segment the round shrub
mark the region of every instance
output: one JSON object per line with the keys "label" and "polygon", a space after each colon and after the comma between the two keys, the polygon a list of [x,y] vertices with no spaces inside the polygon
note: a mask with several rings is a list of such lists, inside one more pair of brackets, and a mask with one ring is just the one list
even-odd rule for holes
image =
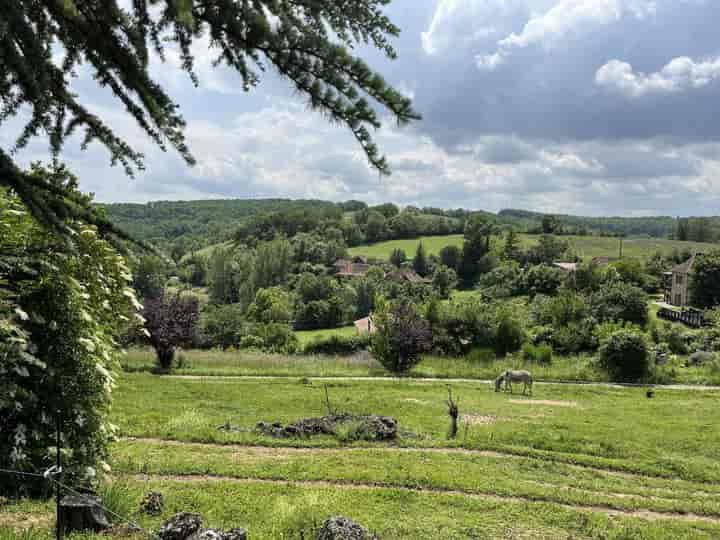
{"label": "round shrub", "polygon": [[643,335],[636,331],[623,329],[615,332],[608,337],[601,347],[599,359],[602,367],[607,370],[614,380],[634,382],[647,379],[650,374],[651,362],[646,341]]}
{"label": "round shrub", "polygon": [[246,335],[241,338],[239,344],[241,349],[257,349],[261,350],[264,348],[265,344],[264,340],[261,337],[253,335]]}
{"label": "round shrub", "polygon": [[712,352],[704,351],[697,351],[691,355],[688,360],[688,365],[703,365],[711,363],[714,360],[715,356]]}
{"label": "round shrub", "polygon": [[497,327],[493,344],[496,353],[500,356],[505,356],[509,353],[517,351],[521,348],[523,342],[524,334],[522,326],[517,319],[507,312],[501,312],[498,317]]}

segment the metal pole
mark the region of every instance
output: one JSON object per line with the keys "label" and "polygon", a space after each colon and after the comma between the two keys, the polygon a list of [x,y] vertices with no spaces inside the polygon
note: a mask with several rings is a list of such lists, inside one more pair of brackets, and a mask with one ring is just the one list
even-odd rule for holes
{"label": "metal pole", "polygon": [[57,478],[55,483],[56,493],[56,540],[62,540],[63,536],[63,525],[61,522],[61,512],[60,508],[61,504],[61,498],[60,481],[61,483],[60,473],[62,464],[61,461],[61,433],[62,423],[61,410],[58,408],[56,416],[56,456]]}

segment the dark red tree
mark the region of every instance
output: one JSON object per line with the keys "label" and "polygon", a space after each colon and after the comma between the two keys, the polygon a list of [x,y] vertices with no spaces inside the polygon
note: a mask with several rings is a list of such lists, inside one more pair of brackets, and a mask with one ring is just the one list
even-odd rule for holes
{"label": "dark red tree", "polygon": [[146,320],[146,327],[149,333],[149,340],[156,353],[158,365],[161,369],[166,371],[171,369],[177,347],[189,346],[193,343],[196,333],[199,317],[199,303],[196,297],[178,293],[169,295],[164,291],[158,297],[145,299],[143,314]]}

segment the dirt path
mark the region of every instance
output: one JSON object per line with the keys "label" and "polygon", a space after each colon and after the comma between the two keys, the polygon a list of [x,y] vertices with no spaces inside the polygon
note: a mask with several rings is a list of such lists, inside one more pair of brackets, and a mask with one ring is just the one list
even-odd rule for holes
{"label": "dirt path", "polygon": [[[213,381],[242,380],[282,380],[296,381],[302,377],[312,381],[397,381],[397,378],[389,377],[367,376],[280,376],[244,375],[163,375],[163,378],[191,380],[208,382]],[[577,381],[548,380],[544,381],[535,381],[534,385],[569,385],[608,388],[645,388],[649,387],[672,390],[720,391],[720,386],[682,384],[660,385],[650,385],[623,383],[589,382]],[[494,380],[484,379],[460,378],[419,378],[405,378],[406,382],[441,383],[461,383],[494,384]]]}
{"label": "dirt path", "polygon": [[411,493],[447,495],[448,496],[460,496],[480,500],[504,503],[539,504],[551,504],[568,510],[600,513],[610,516],[617,516],[637,518],[651,521],[664,520],[672,520],[720,525],[720,517],[699,515],[690,513],[661,512],[643,509],[637,510],[623,510],[604,506],[582,505],[574,505],[554,502],[550,500],[512,496],[504,496],[487,493],[473,493],[454,489],[426,488],[390,485],[381,483],[359,483],[343,481],[311,480],[296,481],[204,475],[173,475],[137,474],[131,476],[140,481],[201,482],[224,482],[242,484],[260,484],[284,486],[299,486],[315,488],[329,488],[355,490],[370,490],[389,489]]}
{"label": "dirt path", "polygon": [[[664,481],[669,483],[678,482],[693,484],[701,484],[697,482],[691,482],[681,478],[663,477],[623,471],[608,468],[572,463],[556,459],[552,456],[534,456],[490,450],[461,448],[457,447],[405,447],[385,446],[323,447],[276,447],[252,445],[190,442],[166,439],[146,437],[129,437],[120,439],[121,441],[184,447],[203,449],[226,449],[232,452],[231,458],[246,453],[256,456],[269,457],[310,456],[324,454],[328,455],[367,451],[394,453],[416,453],[441,454],[474,456],[518,460],[526,459],[548,461],[559,463],[571,469],[583,471],[592,471],[608,476],[632,480],[651,479]],[[699,489],[695,489],[695,494],[717,496],[720,492]]]}

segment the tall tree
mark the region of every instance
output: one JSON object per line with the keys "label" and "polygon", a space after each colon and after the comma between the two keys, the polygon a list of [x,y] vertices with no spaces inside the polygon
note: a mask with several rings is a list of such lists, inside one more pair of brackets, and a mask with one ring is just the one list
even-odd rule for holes
{"label": "tall tree", "polygon": [[714,250],[706,254],[697,255],[695,262],[693,264],[690,285],[690,304],[699,308],[712,308],[720,304],[720,250]]}
{"label": "tall tree", "polygon": [[472,285],[477,279],[482,267],[482,259],[487,256],[490,250],[490,244],[491,238],[495,231],[495,225],[491,219],[484,215],[480,214],[473,214],[467,221],[465,226],[464,239],[461,262],[458,271],[458,276],[466,286]]}
{"label": "tall tree", "polygon": [[413,269],[421,276],[426,276],[429,272],[429,267],[427,255],[424,247],[422,242],[419,242],[413,260]]}
{"label": "tall tree", "polygon": [[[169,46],[178,51],[182,68],[196,85],[193,47],[207,37],[217,62],[237,71],[241,86],[247,91],[259,83],[261,74],[270,66],[291,83],[312,108],[348,128],[360,144],[372,166],[382,173],[389,173],[388,165],[371,138],[369,128],[380,128],[379,114],[368,98],[389,111],[401,125],[419,117],[413,110],[411,102],[350,51],[358,44],[370,44],[392,59],[397,56],[389,40],[400,33],[381,9],[391,0],[338,1],[334,0],[159,0],[155,1],[15,0],[0,3],[0,82],[1,122],[26,111],[30,119],[17,137],[15,148],[23,148],[35,135],[47,134],[52,152],[59,153],[68,137],[79,130],[83,131],[83,146],[97,141],[109,151],[112,163],[120,163],[129,175],[143,167],[143,155],[115,133],[104,119],[90,110],[70,87],[76,74],[90,72],[99,85],[108,88],[137,124],[161,148],[173,147],[189,165],[195,162],[184,135],[185,122],[176,103],[153,77],[150,58],[152,51],[163,60]],[[66,216],[97,224],[101,233],[123,234],[91,207],[88,201],[74,191],[19,171],[10,156],[13,148],[0,148],[0,185],[12,187],[32,214],[66,238],[70,238]]]}

